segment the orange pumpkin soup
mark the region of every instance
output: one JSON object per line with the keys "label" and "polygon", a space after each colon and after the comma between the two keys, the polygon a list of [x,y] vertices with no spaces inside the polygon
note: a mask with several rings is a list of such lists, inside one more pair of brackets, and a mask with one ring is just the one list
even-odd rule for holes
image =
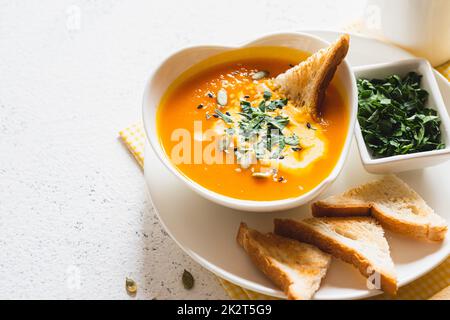
{"label": "orange pumpkin soup", "polygon": [[307,58],[309,54],[288,48],[259,47],[235,50],[215,56],[193,67],[179,77],[170,87],[161,101],[157,115],[157,130],[161,144],[167,155],[182,174],[204,187],[220,194],[239,199],[265,201],[285,199],[299,196],[311,190],[330,174],[339,159],[346,137],[349,118],[349,109],[345,102],[343,92],[336,76],[328,88],[318,121],[279,94],[271,79]]}

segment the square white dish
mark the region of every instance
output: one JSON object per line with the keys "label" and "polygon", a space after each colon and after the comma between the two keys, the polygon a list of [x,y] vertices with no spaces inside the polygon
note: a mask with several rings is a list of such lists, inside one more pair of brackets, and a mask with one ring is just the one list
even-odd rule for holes
{"label": "square white dish", "polygon": [[427,107],[436,110],[441,120],[441,125],[442,141],[446,144],[444,149],[413,153],[409,154],[378,158],[373,157],[364,140],[358,120],[355,127],[355,135],[362,162],[367,172],[380,174],[385,173],[393,173],[420,169],[436,165],[450,159],[450,121],[447,110],[432,70],[432,68],[428,61],[424,59],[407,59],[393,62],[363,66],[354,68],[355,78],[373,79],[375,78],[382,79],[394,74],[404,77],[408,72],[416,72],[422,76],[421,87],[429,93]]}

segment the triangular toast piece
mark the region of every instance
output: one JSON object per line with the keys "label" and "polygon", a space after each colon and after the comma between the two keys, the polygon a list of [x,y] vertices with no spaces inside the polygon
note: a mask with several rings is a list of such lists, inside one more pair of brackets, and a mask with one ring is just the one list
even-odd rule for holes
{"label": "triangular toast piece", "polygon": [[312,218],[304,220],[280,219],[275,219],[275,233],[279,235],[314,245],[324,251],[353,265],[375,286],[392,295],[396,294],[397,288],[397,283],[394,265],[390,255],[389,246],[384,236],[384,232],[382,228],[375,219],[368,217],[356,217],[354,218]]}
{"label": "triangular toast piece", "polygon": [[289,299],[302,300],[309,300],[319,288],[321,280],[325,275],[331,260],[331,257],[314,246],[272,234],[273,233],[263,234],[255,230],[249,229],[245,223],[241,223],[237,237],[238,242],[248,254],[255,265],[272,281],[283,290]]}
{"label": "triangular toast piece", "polygon": [[377,219],[384,227],[395,232],[421,239],[425,239],[433,241],[442,241],[445,237],[447,230],[447,225],[446,221],[435,213],[417,193],[401,180],[395,176],[390,175],[348,190],[342,194],[330,197],[314,203],[312,209],[314,216],[367,216],[371,215]]}
{"label": "triangular toast piece", "polygon": [[338,66],[344,59],[349,49],[349,35],[344,34],[335,42],[328,47],[320,50],[298,65],[277,76],[273,82],[277,85],[283,94],[293,101],[295,105],[304,109],[308,113],[312,115],[318,115],[320,112],[320,108],[325,96],[325,92],[335,73]]}

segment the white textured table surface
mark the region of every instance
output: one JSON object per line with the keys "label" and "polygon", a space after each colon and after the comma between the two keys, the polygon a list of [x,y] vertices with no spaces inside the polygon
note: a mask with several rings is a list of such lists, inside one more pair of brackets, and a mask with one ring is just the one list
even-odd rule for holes
{"label": "white textured table surface", "polygon": [[[132,276],[140,286],[137,298],[148,299],[184,298],[227,299],[226,295],[214,276],[200,267],[183,253],[161,228],[146,198],[143,174],[117,139],[117,131],[140,119],[141,96],[146,78],[158,61],[173,51],[187,45],[212,42],[231,43],[243,41],[267,32],[313,28],[337,29],[361,15],[364,0],[338,1],[186,1],[52,0],[38,1],[0,0],[0,288],[0,298],[122,299],[129,298],[124,289],[125,276]],[[190,270],[196,280],[196,287],[190,291],[184,290],[180,279],[184,268]]]}

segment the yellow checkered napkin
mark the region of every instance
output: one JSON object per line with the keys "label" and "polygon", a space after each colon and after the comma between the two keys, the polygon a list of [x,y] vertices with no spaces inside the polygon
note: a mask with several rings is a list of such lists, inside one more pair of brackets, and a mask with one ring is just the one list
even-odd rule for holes
{"label": "yellow checkered napkin", "polygon": [[143,170],[144,164],[144,154],[145,134],[141,124],[135,124],[131,126],[120,131],[119,134],[120,138],[134,157]]}
{"label": "yellow checkered napkin", "polygon": [[449,61],[438,67],[436,69],[450,81],[450,59]]}
{"label": "yellow checkered napkin", "polygon": [[[424,276],[399,289],[398,296],[394,299],[413,299],[420,300],[427,299],[433,296],[442,299],[446,297],[450,299],[449,295],[446,288],[450,286],[450,258],[447,258],[444,262]],[[143,169],[144,161],[144,149],[145,137],[144,130],[141,124],[135,124],[119,132],[120,137],[141,167]],[[232,299],[241,300],[269,300],[275,298],[244,289],[223,279],[219,278],[219,281],[224,289]],[[450,60],[449,62],[437,68],[445,77],[450,80]],[[375,297],[375,299],[391,299],[388,295],[383,294]],[[437,293],[443,289],[442,293]]]}

